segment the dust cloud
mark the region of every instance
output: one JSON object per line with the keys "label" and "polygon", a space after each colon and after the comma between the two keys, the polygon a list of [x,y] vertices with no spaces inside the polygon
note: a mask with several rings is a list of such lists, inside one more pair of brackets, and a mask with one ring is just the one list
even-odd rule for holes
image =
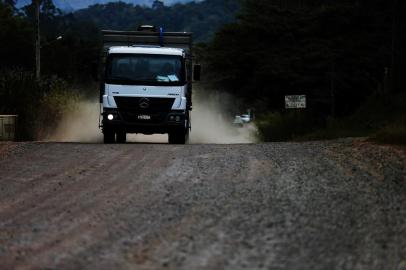
{"label": "dust cloud", "polygon": [[193,108],[191,116],[192,118],[192,130],[189,139],[190,143],[204,143],[223,144],[254,143],[256,140],[256,127],[252,124],[246,124],[242,127],[233,126],[233,114],[230,114],[230,111],[238,112],[236,105],[236,100],[230,95],[213,91],[205,91],[205,89],[198,88],[194,93]]}
{"label": "dust cloud", "polygon": [[[197,89],[194,94],[192,117],[192,130],[189,138],[189,142],[195,144],[225,144],[252,143],[256,141],[256,130],[254,124],[247,124],[242,127],[233,126],[233,117],[229,114],[230,108],[235,102],[231,96],[210,91],[206,94],[203,90]],[[66,112],[60,124],[53,134],[46,141],[71,142],[96,143],[101,143],[103,139],[99,125],[100,104],[96,101],[81,101],[74,108]],[[168,134],[158,135],[127,134],[127,142],[150,143],[168,143]]]}
{"label": "dust cloud", "polygon": [[96,101],[82,101],[77,103],[74,107],[69,109],[65,114],[55,132],[47,139],[48,141],[69,142],[73,142],[96,143],[104,141],[99,126],[100,104]]}

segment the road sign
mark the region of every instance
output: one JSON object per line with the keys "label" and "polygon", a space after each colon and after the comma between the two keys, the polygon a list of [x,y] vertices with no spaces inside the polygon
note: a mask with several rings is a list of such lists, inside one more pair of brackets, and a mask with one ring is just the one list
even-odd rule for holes
{"label": "road sign", "polygon": [[285,96],[285,108],[288,109],[295,109],[302,108],[300,109],[306,108],[306,96],[304,95],[289,95]]}

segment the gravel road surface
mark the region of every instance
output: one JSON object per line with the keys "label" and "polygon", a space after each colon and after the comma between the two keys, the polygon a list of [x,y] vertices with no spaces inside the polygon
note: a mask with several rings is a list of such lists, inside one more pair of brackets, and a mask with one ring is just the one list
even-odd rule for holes
{"label": "gravel road surface", "polygon": [[361,139],[344,139],[325,142],[255,144],[247,145],[193,145],[137,144],[115,145],[58,143],[0,143],[0,269],[186,269],[313,269],[325,269],[406,270],[406,150],[398,147],[375,145]]}

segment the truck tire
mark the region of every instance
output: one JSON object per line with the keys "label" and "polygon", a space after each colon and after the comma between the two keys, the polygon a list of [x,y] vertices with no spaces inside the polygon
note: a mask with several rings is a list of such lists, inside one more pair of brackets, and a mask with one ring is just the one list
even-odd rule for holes
{"label": "truck tire", "polygon": [[116,137],[117,135],[116,141],[117,139],[117,143],[123,144],[126,143],[126,132],[122,131],[118,131]]}
{"label": "truck tire", "polygon": [[183,130],[174,131],[169,133],[168,136],[169,140],[169,144],[186,144],[186,143],[188,139],[189,132],[188,131],[189,129],[186,130],[182,129]]}
{"label": "truck tire", "polygon": [[106,144],[110,144],[114,143],[115,139],[115,133],[113,131],[106,129],[104,130],[103,131],[104,139],[104,143]]}

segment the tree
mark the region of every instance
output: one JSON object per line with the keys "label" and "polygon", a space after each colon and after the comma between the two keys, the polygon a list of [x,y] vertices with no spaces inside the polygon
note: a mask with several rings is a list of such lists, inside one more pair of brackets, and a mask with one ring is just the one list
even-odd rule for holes
{"label": "tree", "polygon": [[15,8],[16,0],[0,0],[0,4],[3,4],[8,5],[14,8]]}
{"label": "tree", "polygon": [[163,1],[155,0],[154,1],[152,5],[152,9],[157,10],[164,8],[165,6]]}
{"label": "tree", "polygon": [[311,99],[329,102],[333,84],[339,113],[346,114],[355,109],[364,98],[377,89],[382,82],[384,67],[390,65],[391,51],[392,7],[382,0],[360,1],[342,1],[338,2],[317,0],[295,1],[246,0],[238,21],[222,28],[216,35],[209,47],[207,57],[214,79],[230,91],[249,100],[267,99],[269,107],[276,109],[283,107],[283,94],[307,94]]}
{"label": "tree", "polygon": [[12,67],[21,67],[19,68],[29,69],[33,67],[33,44],[32,40],[33,32],[33,28],[22,16],[17,16],[9,6],[4,4],[0,4],[0,69],[4,69]]}

